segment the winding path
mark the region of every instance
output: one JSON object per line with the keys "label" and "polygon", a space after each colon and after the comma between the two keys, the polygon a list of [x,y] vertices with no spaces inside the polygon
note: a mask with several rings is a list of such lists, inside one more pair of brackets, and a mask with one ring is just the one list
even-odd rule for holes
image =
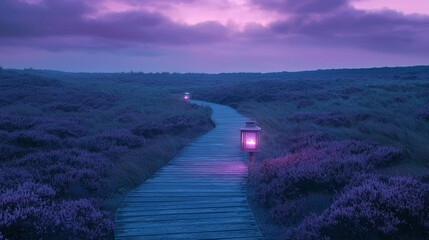
{"label": "winding path", "polygon": [[216,127],[211,131],[187,146],[172,160],[149,179],[129,194],[116,212],[115,221],[115,239],[263,239],[247,201],[246,195],[247,167],[244,154],[239,151],[239,128],[245,125],[246,118],[231,108],[226,106],[192,100],[193,103],[210,106],[212,110],[212,119]]}

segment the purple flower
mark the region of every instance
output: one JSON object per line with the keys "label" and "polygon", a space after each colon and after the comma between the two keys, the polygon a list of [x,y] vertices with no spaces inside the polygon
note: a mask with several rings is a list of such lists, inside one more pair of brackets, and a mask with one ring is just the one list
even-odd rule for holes
{"label": "purple flower", "polygon": [[303,223],[292,229],[285,237],[285,239],[346,239],[352,236],[357,239],[402,239],[407,236],[413,236],[417,239],[427,239],[429,236],[429,227],[427,223],[429,219],[429,185],[422,182],[411,177],[393,177],[384,180],[374,176],[366,179],[359,184],[352,187],[339,196],[332,205],[319,216],[313,215],[305,219]]}
{"label": "purple flower", "polygon": [[113,232],[113,227],[112,216],[108,213],[100,210],[89,200],[84,199],[63,201],[58,203],[54,202],[55,191],[47,185],[26,182],[20,185],[15,189],[8,190],[0,195],[0,208],[1,212],[0,225],[0,231],[5,238],[22,239],[38,239],[42,238],[47,239],[99,239],[111,237]]}

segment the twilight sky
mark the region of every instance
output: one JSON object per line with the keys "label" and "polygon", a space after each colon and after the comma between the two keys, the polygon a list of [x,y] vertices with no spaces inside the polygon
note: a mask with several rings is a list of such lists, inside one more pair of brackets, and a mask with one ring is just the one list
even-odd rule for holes
{"label": "twilight sky", "polygon": [[14,68],[24,68],[28,67],[72,71],[101,71],[105,72],[128,71],[158,72],[162,71],[179,72],[247,72],[292,71],[325,68],[347,68],[384,66],[429,65],[429,0],[145,0],[0,0],[0,66]]}

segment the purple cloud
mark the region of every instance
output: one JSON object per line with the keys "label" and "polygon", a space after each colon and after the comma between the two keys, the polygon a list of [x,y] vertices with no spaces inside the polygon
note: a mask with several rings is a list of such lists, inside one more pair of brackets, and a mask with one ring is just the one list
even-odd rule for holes
{"label": "purple cloud", "polygon": [[[224,26],[216,22],[203,22],[192,26],[175,22],[160,13],[140,10],[105,14],[96,18],[89,18],[88,15],[94,12],[94,8],[88,5],[86,1],[78,0],[74,1],[60,0],[45,0],[43,4],[30,4],[13,0],[5,0],[0,2],[1,13],[0,18],[0,40],[4,43],[11,43],[10,38],[19,43],[26,43],[25,38],[33,43],[35,38],[63,37],[88,39],[93,37],[97,42],[102,41],[101,45],[118,46],[122,42],[132,42],[142,44],[165,44],[169,45],[194,44],[203,44],[227,40],[229,30]],[[64,47],[71,47],[67,43]]]}
{"label": "purple cloud", "polygon": [[343,7],[348,6],[348,0],[288,0],[251,0],[254,4],[260,7],[277,11],[289,13],[325,13]]}
{"label": "purple cloud", "polygon": [[285,43],[325,46],[338,48],[349,47],[365,49],[372,51],[382,52],[412,54],[427,54],[429,51],[429,45],[425,43],[429,42],[429,16],[425,15],[407,15],[393,10],[371,11],[358,10],[352,7],[349,0],[328,0],[324,1],[316,0],[251,0],[254,4],[261,8],[281,13],[288,16],[286,19],[272,22],[268,28],[272,31],[271,35],[282,38]]}
{"label": "purple cloud", "polygon": [[[114,54],[114,59],[120,59],[125,70],[129,70],[127,66],[153,65],[152,69],[159,70],[159,66],[165,66],[165,61],[175,71],[182,69],[190,70],[189,65],[204,70],[217,71],[230,70],[282,70],[292,65],[297,69],[356,66],[372,66],[420,64],[427,64],[429,49],[429,15],[413,15],[387,10],[368,11],[355,9],[349,0],[247,0],[247,4],[241,5],[241,1],[230,0],[208,1],[184,0],[173,1],[163,0],[120,0],[116,1],[98,0],[89,1],[79,0],[38,0],[31,4],[25,3],[30,0],[0,0],[0,61],[7,65],[14,61],[13,66],[19,66],[39,56],[49,62],[47,68],[53,63],[52,56],[60,51],[65,62],[73,62],[78,52],[90,62],[105,60],[104,54]],[[120,64],[113,61],[102,65],[116,66]],[[332,53],[331,61],[328,65],[325,56]],[[126,63],[126,58],[131,60],[133,64]],[[94,51],[100,55],[93,55]]]}
{"label": "purple cloud", "polygon": [[85,14],[89,13],[91,9],[84,1],[77,0],[75,1],[67,1],[61,0],[57,1],[53,0],[48,0],[41,4],[27,4],[26,2],[10,0],[5,0],[0,2],[0,7],[1,11],[0,18],[0,37],[37,37],[57,35],[64,35],[76,31],[76,20]]}

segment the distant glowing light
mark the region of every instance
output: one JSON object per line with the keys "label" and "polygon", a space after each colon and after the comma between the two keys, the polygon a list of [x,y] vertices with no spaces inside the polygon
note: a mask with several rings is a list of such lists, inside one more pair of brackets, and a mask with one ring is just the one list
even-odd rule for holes
{"label": "distant glowing light", "polygon": [[184,98],[183,96],[184,100],[189,100],[190,98],[190,93],[189,92],[185,92],[184,94]]}

